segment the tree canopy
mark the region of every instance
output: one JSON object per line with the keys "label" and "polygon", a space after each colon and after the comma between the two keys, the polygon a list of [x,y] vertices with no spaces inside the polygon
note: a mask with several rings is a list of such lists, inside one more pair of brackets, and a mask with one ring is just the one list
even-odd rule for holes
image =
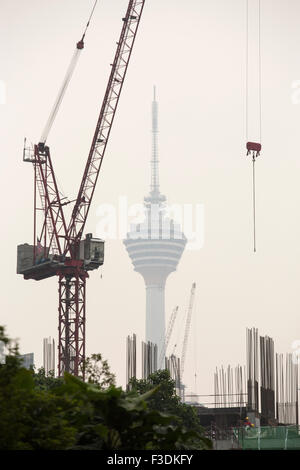
{"label": "tree canopy", "polygon": [[[62,378],[46,377],[43,369],[36,372],[23,368],[17,345],[13,345],[6,335],[4,329],[0,327],[0,339],[8,350],[5,363],[0,364],[0,449],[5,450],[68,450],[72,449],[95,450],[156,450],[195,449],[210,448],[210,444],[196,428],[188,428],[162,409],[154,409],[152,405],[157,398],[171,393],[170,383],[154,384],[150,388],[139,393],[135,389],[127,393],[113,384],[114,377],[110,372],[107,362],[103,370],[102,356],[96,354],[90,363],[90,376],[86,382],[67,373]],[[174,395],[174,407],[177,399]]]}
{"label": "tree canopy", "polygon": [[[150,409],[170,414],[174,417],[174,421],[183,425],[186,429],[195,431],[203,435],[203,430],[200,424],[200,420],[196,408],[181,402],[180,397],[176,394],[175,381],[171,378],[168,370],[159,370],[152,374],[145,380],[139,380],[135,378],[131,379],[130,383],[131,389],[139,394],[142,394],[153,389],[153,387],[158,386],[157,392],[149,397],[148,401],[148,405]],[[209,444],[204,438],[203,442]]]}

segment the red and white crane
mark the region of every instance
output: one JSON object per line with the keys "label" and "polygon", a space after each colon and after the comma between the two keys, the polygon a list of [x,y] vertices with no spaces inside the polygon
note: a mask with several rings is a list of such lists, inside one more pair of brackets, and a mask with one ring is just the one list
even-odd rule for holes
{"label": "red and white crane", "polygon": [[[77,61],[79,53],[83,46],[86,29],[82,38],[78,43],[58,98],[51,114],[40,142],[32,149],[24,148],[23,160],[32,163],[34,168],[34,242],[32,246],[27,244],[18,246],[18,273],[23,275],[25,279],[41,280],[58,275],[59,283],[59,308],[58,376],[60,376],[66,371],[84,378],[86,301],[86,280],[89,276],[88,271],[97,269],[104,263],[104,241],[94,238],[89,234],[82,240],[83,233],[114,119],[143,10],[145,0],[129,0],[126,15],[122,19],[122,28],[105,93],[77,198],[72,202],[63,197],[58,188],[49,148],[46,144],[46,140],[64,93]],[[67,221],[63,210],[66,204],[73,204],[71,219]]]}

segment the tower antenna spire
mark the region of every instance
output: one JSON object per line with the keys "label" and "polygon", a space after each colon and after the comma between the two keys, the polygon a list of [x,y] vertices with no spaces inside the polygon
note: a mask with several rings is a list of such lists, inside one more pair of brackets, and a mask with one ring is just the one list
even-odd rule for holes
{"label": "tower antenna spire", "polygon": [[156,87],[154,84],[153,91],[152,114],[152,148],[151,171],[151,194],[160,194],[159,187],[159,171],[158,148],[158,103],[156,99]]}

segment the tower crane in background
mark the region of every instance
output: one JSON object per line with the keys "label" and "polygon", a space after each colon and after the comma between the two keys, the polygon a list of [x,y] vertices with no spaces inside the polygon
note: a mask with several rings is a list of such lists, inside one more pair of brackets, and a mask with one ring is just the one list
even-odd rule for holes
{"label": "tower crane in background", "polygon": [[167,349],[172,333],[174,325],[177,315],[179,308],[177,305],[172,312],[168,325],[166,335],[163,344],[159,359],[159,369],[160,369],[164,366],[163,362],[166,354]]}
{"label": "tower crane in background", "polygon": [[[47,137],[82,48],[86,30],[76,49],[59,95],[46,126],[40,142],[32,148],[24,147],[23,160],[33,164],[34,172],[34,245],[23,244],[18,246],[18,260],[17,273],[23,275],[25,279],[41,280],[57,276],[59,281],[59,320],[58,375],[61,376],[65,371],[84,378],[86,303],[86,280],[89,276],[89,272],[100,267],[104,261],[104,241],[94,238],[89,234],[82,240],[83,233],[110,134],[143,10],[145,0],[129,0],[126,15],[122,19],[122,28],[105,93],[78,194],[74,201],[70,201],[61,194],[58,187],[49,148],[46,144]],[[70,221],[66,220],[64,209],[65,205],[73,205]],[[93,13],[97,2],[95,2],[90,18]],[[39,193],[40,204],[36,201]]]}
{"label": "tower crane in background", "polygon": [[184,336],[183,341],[181,357],[180,364],[180,375],[181,387],[184,388],[183,384],[183,380],[185,364],[186,355],[188,342],[190,330],[192,315],[194,302],[196,287],[196,283],[193,283],[192,285],[189,304],[186,321]]}

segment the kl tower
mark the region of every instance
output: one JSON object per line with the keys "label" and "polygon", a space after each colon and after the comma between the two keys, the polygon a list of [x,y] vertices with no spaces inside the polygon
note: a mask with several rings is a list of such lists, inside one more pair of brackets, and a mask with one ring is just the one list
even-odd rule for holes
{"label": "kl tower", "polygon": [[151,182],[149,195],[144,198],[144,206],[145,216],[144,221],[140,224],[131,225],[130,230],[124,243],[135,270],[143,276],[146,289],[146,340],[157,344],[159,358],[165,337],[165,287],[168,276],[176,270],[186,244],[186,238],[182,232],[180,226],[166,215],[166,197],[160,193],[159,176],[158,143],[158,103],[156,99],[156,91],[154,86],[154,96],[152,104],[152,146],[151,169]]}

